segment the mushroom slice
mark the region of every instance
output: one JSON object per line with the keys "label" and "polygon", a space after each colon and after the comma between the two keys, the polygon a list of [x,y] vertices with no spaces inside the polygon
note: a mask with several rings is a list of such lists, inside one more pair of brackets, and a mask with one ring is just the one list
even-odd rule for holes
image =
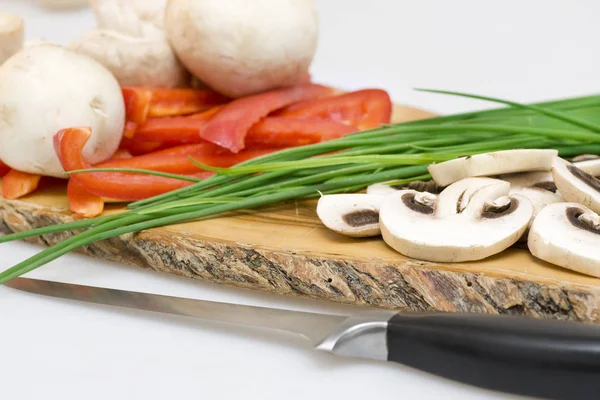
{"label": "mushroom slice", "polygon": [[582,154],[572,158],[572,162],[575,163],[577,163],[585,161],[595,160],[600,159],[600,156],[595,154]]}
{"label": "mushroom slice", "polygon": [[593,210],[595,212],[600,212],[600,180],[580,169],[575,165],[560,158],[556,157],[552,164],[552,173],[556,186],[566,201],[578,203]]}
{"label": "mushroom slice", "polygon": [[533,222],[528,239],[528,248],[535,257],[559,266],[593,276],[600,277],[600,257],[597,250],[600,245],[600,217],[591,210],[577,203],[556,203],[548,206],[541,211]]}
{"label": "mushroom slice", "polygon": [[397,191],[400,190],[412,189],[421,192],[427,192],[437,194],[441,192],[443,188],[438,186],[434,181],[430,180],[428,181],[414,181],[401,184],[392,184],[393,181],[382,182],[371,185],[367,187],[367,194],[377,195],[384,196]]}
{"label": "mushroom slice", "polygon": [[511,184],[509,194],[520,194],[526,196],[532,201],[534,209],[533,218],[547,205],[559,202],[564,202],[564,199],[558,190],[553,180],[552,172],[528,172],[524,173],[510,174],[497,176],[498,179],[505,180]]}
{"label": "mushroom slice", "polygon": [[8,13],[0,12],[0,64],[1,64],[21,49],[24,42],[24,22],[20,17]]}
{"label": "mushroom slice", "polygon": [[331,195],[325,195],[320,198],[317,207],[317,214],[325,226],[334,231],[352,237],[367,237],[380,235],[379,218],[379,212],[383,196],[364,194],[335,194]]}
{"label": "mushroom slice", "polygon": [[551,166],[552,160],[559,152],[555,150],[537,149],[518,149],[514,150],[510,150],[486,153],[463,157],[447,161],[437,164],[431,164],[427,169],[436,183],[441,186],[446,186],[466,177],[488,176],[518,172],[541,171],[549,171]]}
{"label": "mushroom slice", "polygon": [[596,177],[600,176],[600,158],[591,159],[593,158],[590,158],[577,161],[573,158],[573,165],[574,165],[581,170],[591,175]]}
{"label": "mushroom slice", "polygon": [[529,199],[521,195],[508,196],[509,184],[503,181],[487,178],[470,178],[455,183],[446,188],[439,196],[408,190],[399,191],[384,197],[380,212],[380,225],[383,238],[387,244],[405,256],[435,262],[456,262],[482,259],[500,252],[514,244],[523,234],[532,216],[533,207]]}

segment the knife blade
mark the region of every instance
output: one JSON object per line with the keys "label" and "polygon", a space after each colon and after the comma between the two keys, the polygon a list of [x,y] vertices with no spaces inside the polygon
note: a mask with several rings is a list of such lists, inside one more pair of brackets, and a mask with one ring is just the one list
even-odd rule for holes
{"label": "knife blade", "polygon": [[316,349],[337,355],[396,362],[446,378],[479,387],[503,392],[550,399],[594,399],[600,390],[600,326],[565,321],[547,320],[518,316],[465,313],[415,312],[399,312],[383,310],[367,311],[352,315],[323,314],[216,302],[25,278],[16,278],[4,284],[9,287],[27,292],[86,302],[196,318],[293,332],[310,340]]}

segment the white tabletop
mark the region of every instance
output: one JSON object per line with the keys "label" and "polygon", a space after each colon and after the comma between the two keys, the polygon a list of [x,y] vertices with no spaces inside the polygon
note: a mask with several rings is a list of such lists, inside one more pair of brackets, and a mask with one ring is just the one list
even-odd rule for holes
{"label": "white tabletop", "polygon": [[[362,399],[366,398],[439,399],[504,399],[515,398],[450,382],[405,367],[383,363],[342,359],[312,352],[306,342],[294,336],[176,318],[172,318],[29,295],[0,287],[0,398],[14,400],[45,398],[66,400],[227,398],[262,399]],[[486,103],[412,91],[413,86],[472,92],[522,101],[535,101],[597,92],[600,58],[598,49],[600,4],[597,0],[487,0],[430,0],[426,1],[392,0],[318,0],[321,23],[320,45],[312,70],[315,81],[350,89],[377,87],[387,88],[396,102],[417,105],[443,114],[487,107]],[[173,277],[69,254],[35,272],[31,276],[55,280],[238,303],[327,312],[349,309],[329,303],[275,296]],[[42,37],[64,44],[94,25],[88,10],[61,13],[40,11],[33,0],[0,0],[0,11],[15,12],[26,19],[28,39]],[[6,269],[41,249],[21,243],[0,244],[0,269]]]}

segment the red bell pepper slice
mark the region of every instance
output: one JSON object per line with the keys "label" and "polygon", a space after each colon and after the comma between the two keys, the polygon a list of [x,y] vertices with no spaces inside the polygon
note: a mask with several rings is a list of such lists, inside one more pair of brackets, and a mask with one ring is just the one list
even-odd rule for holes
{"label": "red bell pepper slice", "polygon": [[219,167],[229,167],[244,161],[279,150],[277,149],[264,149],[248,150],[235,154],[222,149],[212,143],[204,142],[206,143],[180,146],[126,159],[112,160],[95,165],[98,168],[132,168],[152,170],[180,174],[201,174],[200,177],[205,178],[213,174],[210,172],[202,171],[190,161],[190,157],[203,164]]}
{"label": "red bell pepper slice", "polygon": [[70,210],[83,217],[90,218],[100,215],[104,209],[104,201],[102,197],[91,193],[84,188],[76,179],[70,179],[67,185],[67,197]]}
{"label": "red bell pepper slice", "polygon": [[[353,127],[337,122],[318,119],[306,119],[286,117],[267,117],[251,127],[246,136],[245,143],[247,147],[288,147],[299,146],[337,138],[357,130]],[[169,118],[151,118],[137,132],[136,139],[149,143],[161,143],[165,145],[177,145],[199,143],[205,142],[199,135],[200,129],[206,124],[208,119],[193,119],[189,117],[173,117]],[[149,145],[149,149],[154,149],[153,145]]]}
{"label": "red bell pepper slice", "polygon": [[131,138],[135,135],[137,128],[145,124],[149,117],[160,117],[177,116],[197,113],[214,107],[218,105],[226,103],[229,99],[222,95],[209,89],[178,89],[156,88],[132,87],[123,87],[122,89],[126,110],[126,118],[127,122],[124,133],[124,137]]}
{"label": "red bell pepper slice", "polygon": [[204,119],[185,117],[170,117],[168,118],[151,118],[143,126],[138,129],[135,139],[147,142],[159,142],[165,144],[170,144],[175,145],[180,144],[199,143],[204,141],[200,136],[200,128],[208,122]]}
{"label": "red bell pepper slice", "polygon": [[0,177],[2,177],[8,173],[11,169],[10,167],[5,164],[0,160]]}
{"label": "red bell pepper slice", "polygon": [[126,121],[124,128],[123,135],[124,138],[133,138],[135,135],[138,128],[138,124],[130,121]]}
{"label": "red bell pepper slice", "polygon": [[22,197],[35,191],[39,184],[41,177],[40,175],[30,174],[12,169],[2,178],[2,195],[5,199],[9,199],[13,200]]}
{"label": "red bell pepper slice", "polygon": [[[95,172],[89,173],[73,174],[71,178],[75,180],[88,191],[99,196],[125,201],[135,201],[151,197],[190,185],[192,182],[143,174],[115,173],[108,172]],[[82,150],[91,135],[91,129],[87,127],[77,127],[60,130],[54,137],[54,147],[64,169],[68,171],[91,168],[93,166],[82,156]]]}
{"label": "red bell pepper slice", "polygon": [[312,100],[292,105],[281,111],[278,115],[283,116],[305,118],[321,118],[348,124],[360,130],[372,129],[384,124],[389,124],[391,119],[392,109],[392,102],[387,92],[377,89],[365,89],[328,98]]}
{"label": "red bell pepper slice", "polygon": [[353,127],[336,122],[316,119],[304,119],[288,117],[267,117],[253,126],[249,131],[246,138],[246,146],[288,147],[300,146],[341,137],[352,132],[357,131]]}
{"label": "red bell pepper slice", "polygon": [[209,89],[162,89],[151,89],[153,93],[148,116],[151,117],[165,117],[186,115],[198,113],[229,101],[227,97]]}
{"label": "red bell pepper slice", "polygon": [[200,128],[206,124],[222,107],[218,106],[203,112],[185,116],[161,118],[151,118],[142,126],[138,130],[136,134],[136,139],[147,142],[160,142],[167,145],[174,145],[205,142],[200,136]]}
{"label": "red bell pepper slice", "polygon": [[[151,102],[153,95],[152,90],[148,88],[136,87],[122,87],[122,93],[124,98],[126,113],[126,120],[139,126],[143,125],[147,119],[149,113]],[[128,130],[126,126],[126,132]]]}
{"label": "red bell pepper slice", "polygon": [[139,140],[138,138],[123,138],[120,144],[119,149],[127,151],[134,156],[146,154],[160,149],[164,147],[164,143],[160,142]]}
{"label": "red bell pepper slice", "polygon": [[245,137],[252,126],[272,112],[294,103],[332,95],[332,89],[318,85],[300,85],[292,87],[280,89],[237,99],[227,104],[206,124],[200,130],[201,138],[237,153],[245,147]]}

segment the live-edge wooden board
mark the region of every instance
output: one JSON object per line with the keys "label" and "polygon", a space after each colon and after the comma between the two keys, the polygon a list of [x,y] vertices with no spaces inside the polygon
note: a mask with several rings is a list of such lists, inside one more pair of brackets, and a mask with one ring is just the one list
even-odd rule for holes
{"label": "live-edge wooden board", "polygon": [[[315,213],[315,201],[282,204],[262,210],[232,213],[226,216],[130,234],[88,246],[81,251],[88,255],[192,278],[287,295],[298,295],[357,305],[420,311],[430,310],[520,314],[542,317],[575,320],[595,323],[600,322],[600,280],[562,269],[535,259],[525,250],[511,249],[484,261],[455,264],[440,264],[407,259],[389,248],[380,238],[352,239],[333,233],[322,226]],[[9,233],[72,220],[64,193],[64,185],[49,187],[24,199],[16,201],[0,200],[0,231]],[[409,107],[395,106],[394,122],[426,118],[433,114]],[[30,241],[44,245],[57,243],[72,234],[62,233],[40,237]],[[3,264],[0,269],[11,267]]]}

